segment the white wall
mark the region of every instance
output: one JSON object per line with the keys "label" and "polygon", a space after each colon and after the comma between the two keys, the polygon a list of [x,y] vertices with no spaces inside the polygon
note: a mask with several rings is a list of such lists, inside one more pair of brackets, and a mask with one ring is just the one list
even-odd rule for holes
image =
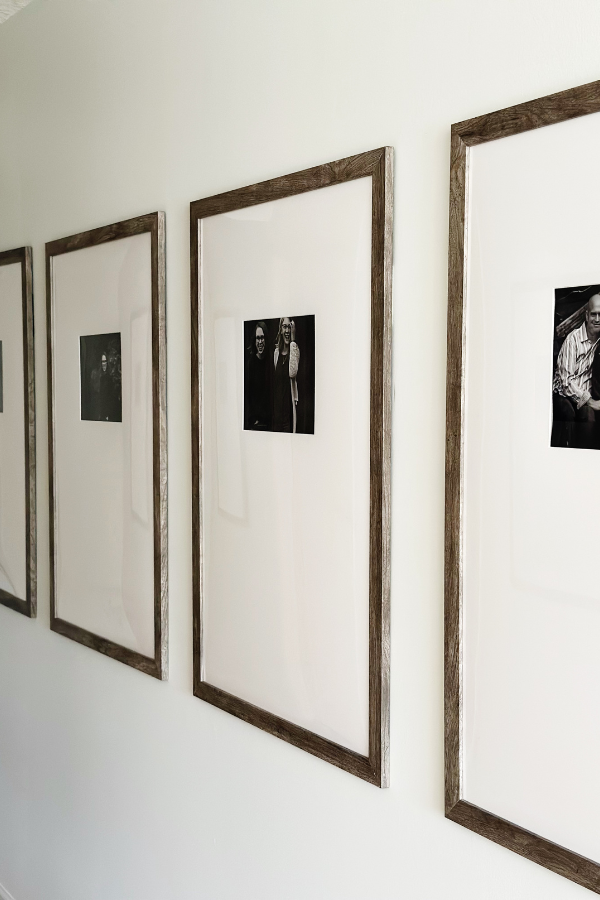
{"label": "white wall", "polygon": [[[30,242],[34,249],[39,449],[39,619],[33,622],[0,607],[0,883],[18,900],[306,900],[466,900],[565,900],[586,895],[584,890],[445,820],[442,811],[442,584],[444,401],[449,123],[600,77],[598,42],[600,7],[596,0],[225,0],[36,0],[0,27],[0,250]],[[379,790],[191,697],[190,455],[188,201],[384,144],[396,146],[392,677],[391,789]],[[160,208],[167,212],[168,276],[171,675],[164,685],[48,631],[48,590],[44,241]]]}

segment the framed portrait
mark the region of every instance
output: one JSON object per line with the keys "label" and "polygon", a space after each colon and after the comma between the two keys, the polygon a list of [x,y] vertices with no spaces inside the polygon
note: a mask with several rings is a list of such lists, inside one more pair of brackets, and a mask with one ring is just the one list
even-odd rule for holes
{"label": "framed portrait", "polygon": [[0,603],[31,618],[36,616],[37,601],[36,582],[36,488],[35,423],[34,334],[32,276],[32,252],[30,247],[0,252]]}
{"label": "framed portrait", "polygon": [[453,820],[600,894],[600,781],[596,752],[600,735],[600,653],[600,580],[597,565],[600,530],[595,497],[600,498],[600,225],[595,214],[595,196],[600,193],[596,159],[600,148],[600,81],[454,125],[452,131],[450,206],[446,492],[446,713],[446,815]]}
{"label": "framed portrait", "polygon": [[388,785],[390,376],[392,195],[392,149],[384,148],[194,202],[191,211],[194,653],[194,695],[380,787]]}
{"label": "framed portrait", "polygon": [[167,677],[167,455],[166,428],[165,213],[157,212],[46,243],[50,500],[51,629],[161,680]]}

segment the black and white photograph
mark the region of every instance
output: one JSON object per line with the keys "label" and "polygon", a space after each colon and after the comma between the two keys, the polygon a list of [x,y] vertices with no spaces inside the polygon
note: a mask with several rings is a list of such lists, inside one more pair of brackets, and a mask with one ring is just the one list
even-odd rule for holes
{"label": "black and white photograph", "polygon": [[48,396],[50,475],[49,505],[50,627],[56,633],[160,680],[167,678],[167,510],[165,214],[154,212],[54,240],[46,244]]}
{"label": "black and white photograph", "polygon": [[600,284],[555,289],[555,298],[552,398],[552,423],[551,446],[556,447],[586,449],[600,449]]}
{"label": "black and white photograph", "polygon": [[91,421],[122,422],[121,348],[121,333],[110,333],[108,334],[80,336],[81,409],[81,419]]}
{"label": "black and white photograph", "polygon": [[381,148],[195,201],[190,206],[190,263],[192,330],[192,490],[194,637],[194,695],[381,788],[388,784],[387,642],[388,582],[386,561],[388,550],[391,327],[392,149]]}
{"label": "black and white photograph", "polygon": [[306,315],[244,321],[244,430],[314,434],[315,370],[315,315]]}

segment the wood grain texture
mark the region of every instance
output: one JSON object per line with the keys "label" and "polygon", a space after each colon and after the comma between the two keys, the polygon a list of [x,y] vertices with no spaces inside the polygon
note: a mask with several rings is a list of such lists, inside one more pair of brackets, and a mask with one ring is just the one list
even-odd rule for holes
{"label": "wood grain texture", "polygon": [[37,616],[37,550],[36,483],[35,384],[34,332],[33,303],[32,254],[31,246],[0,252],[0,266],[18,263],[21,267],[22,321],[23,335],[23,384],[24,406],[24,449],[25,499],[26,597],[19,598],[5,591],[0,591],[0,603],[31,618]]}
{"label": "wood grain texture", "polygon": [[191,203],[190,208],[192,219],[195,220],[249,207],[364,177],[370,176],[377,168],[385,149],[391,152],[391,148],[382,148],[322,165],[199,200]]}
{"label": "wood grain texture", "polygon": [[465,801],[460,800],[446,816],[452,820],[489,839],[559,874],[596,893],[600,893],[600,868],[598,864],[578,854]]}
{"label": "wood grain texture", "polygon": [[459,800],[462,762],[461,750],[462,687],[461,680],[462,650],[461,597],[462,581],[462,471],[464,343],[465,257],[465,235],[467,200],[467,148],[458,136],[453,134],[451,145],[449,246],[449,272],[447,338],[446,432],[445,555],[445,767],[446,810],[450,808]]}
{"label": "wood grain texture", "polygon": [[152,369],[153,415],[153,507],[154,529],[154,568],[155,662],[160,679],[168,678],[168,482],[167,459],[167,414],[166,303],[166,218],[164,212],[157,212],[152,224],[151,262],[152,266]]}
{"label": "wood grain texture", "polygon": [[554,124],[563,122],[600,111],[600,80],[581,86],[457,123],[452,126],[452,133],[458,135],[467,146],[471,146],[506,137]]}
{"label": "wood grain texture", "polygon": [[126,664],[158,679],[163,681],[164,675],[156,658],[147,657],[137,652],[124,647],[108,639],[102,637],[58,617],[52,617],[51,622],[51,630],[112,658]]}
{"label": "wood grain texture", "polygon": [[[192,484],[194,695],[351,773],[381,787],[388,786],[389,779],[390,475],[391,413],[391,366],[393,182],[393,149],[383,148],[194,202],[190,206],[192,350]],[[202,374],[201,219],[364,177],[372,177],[371,361],[369,634],[369,756],[363,756],[216,688],[204,681],[203,639],[203,552],[202,479]]]}
{"label": "wood grain texture", "polygon": [[391,402],[391,315],[393,200],[393,152],[391,148],[383,148],[373,179],[372,206],[371,390],[370,479],[370,573],[369,678],[370,682],[369,759],[379,787],[389,786],[389,674],[390,652],[390,566]]}
{"label": "wood grain texture", "polygon": [[469,147],[600,111],[600,81],[453,125],[451,135],[447,357],[446,511],[445,526],[445,795],[446,817],[595,892],[600,894],[600,865],[518,826],[490,812],[482,810],[463,799],[463,736],[462,682],[463,676],[462,592],[463,578],[462,535],[463,497],[465,356],[467,344],[465,325],[467,254],[469,239]]}
{"label": "wood grain texture", "polygon": [[[49,524],[51,629],[84,645],[162,680],[167,678],[168,660],[167,484],[166,340],[166,248],[165,215],[162,211],[142,216],[46,243],[46,308],[47,324],[49,496],[50,509]],[[57,570],[55,441],[53,357],[54,333],[54,297],[53,258],[58,255],[143,233],[151,234],[152,395],[153,421],[153,511],[154,549],[154,618],[155,646],[154,657],[147,657],[59,618],[57,614]]]}
{"label": "wood grain texture", "polygon": [[203,417],[202,400],[200,386],[203,382],[203,361],[200,351],[203,339],[201,310],[200,305],[200,285],[201,235],[200,220],[194,210],[193,202],[190,207],[191,343],[191,395],[192,483],[192,576],[193,611],[193,693],[198,697],[202,688],[204,672],[202,648],[203,627],[202,622],[202,582],[204,567],[204,558],[202,541],[203,521],[201,495],[201,485],[203,458],[203,449],[201,437],[201,422]]}
{"label": "wood grain texture", "polygon": [[201,680],[194,692],[196,696],[215,706],[336,766],[378,786],[381,786],[379,773],[368,758],[346,748],[241,699]]}

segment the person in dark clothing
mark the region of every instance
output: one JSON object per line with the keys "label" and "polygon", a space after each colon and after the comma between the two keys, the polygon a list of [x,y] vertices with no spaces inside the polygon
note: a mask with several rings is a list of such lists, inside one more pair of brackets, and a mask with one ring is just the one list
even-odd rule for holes
{"label": "person in dark clothing", "polygon": [[273,383],[272,370],[267,349],[267,326],[262,320],[255,324],[253,341],[248,350],[245,383],[246,400],[245,405],[245,429],[266,431],[271,429],[272,407],[272,387]]}
{"label": "person in dark clothing", "polygon": [[122,417],[121,374],[119,357],[113,347],[107,352],[102,353],[99,367],[93,370],[91,376],[91,418],[98,421],[105,421],[120,422]]}

